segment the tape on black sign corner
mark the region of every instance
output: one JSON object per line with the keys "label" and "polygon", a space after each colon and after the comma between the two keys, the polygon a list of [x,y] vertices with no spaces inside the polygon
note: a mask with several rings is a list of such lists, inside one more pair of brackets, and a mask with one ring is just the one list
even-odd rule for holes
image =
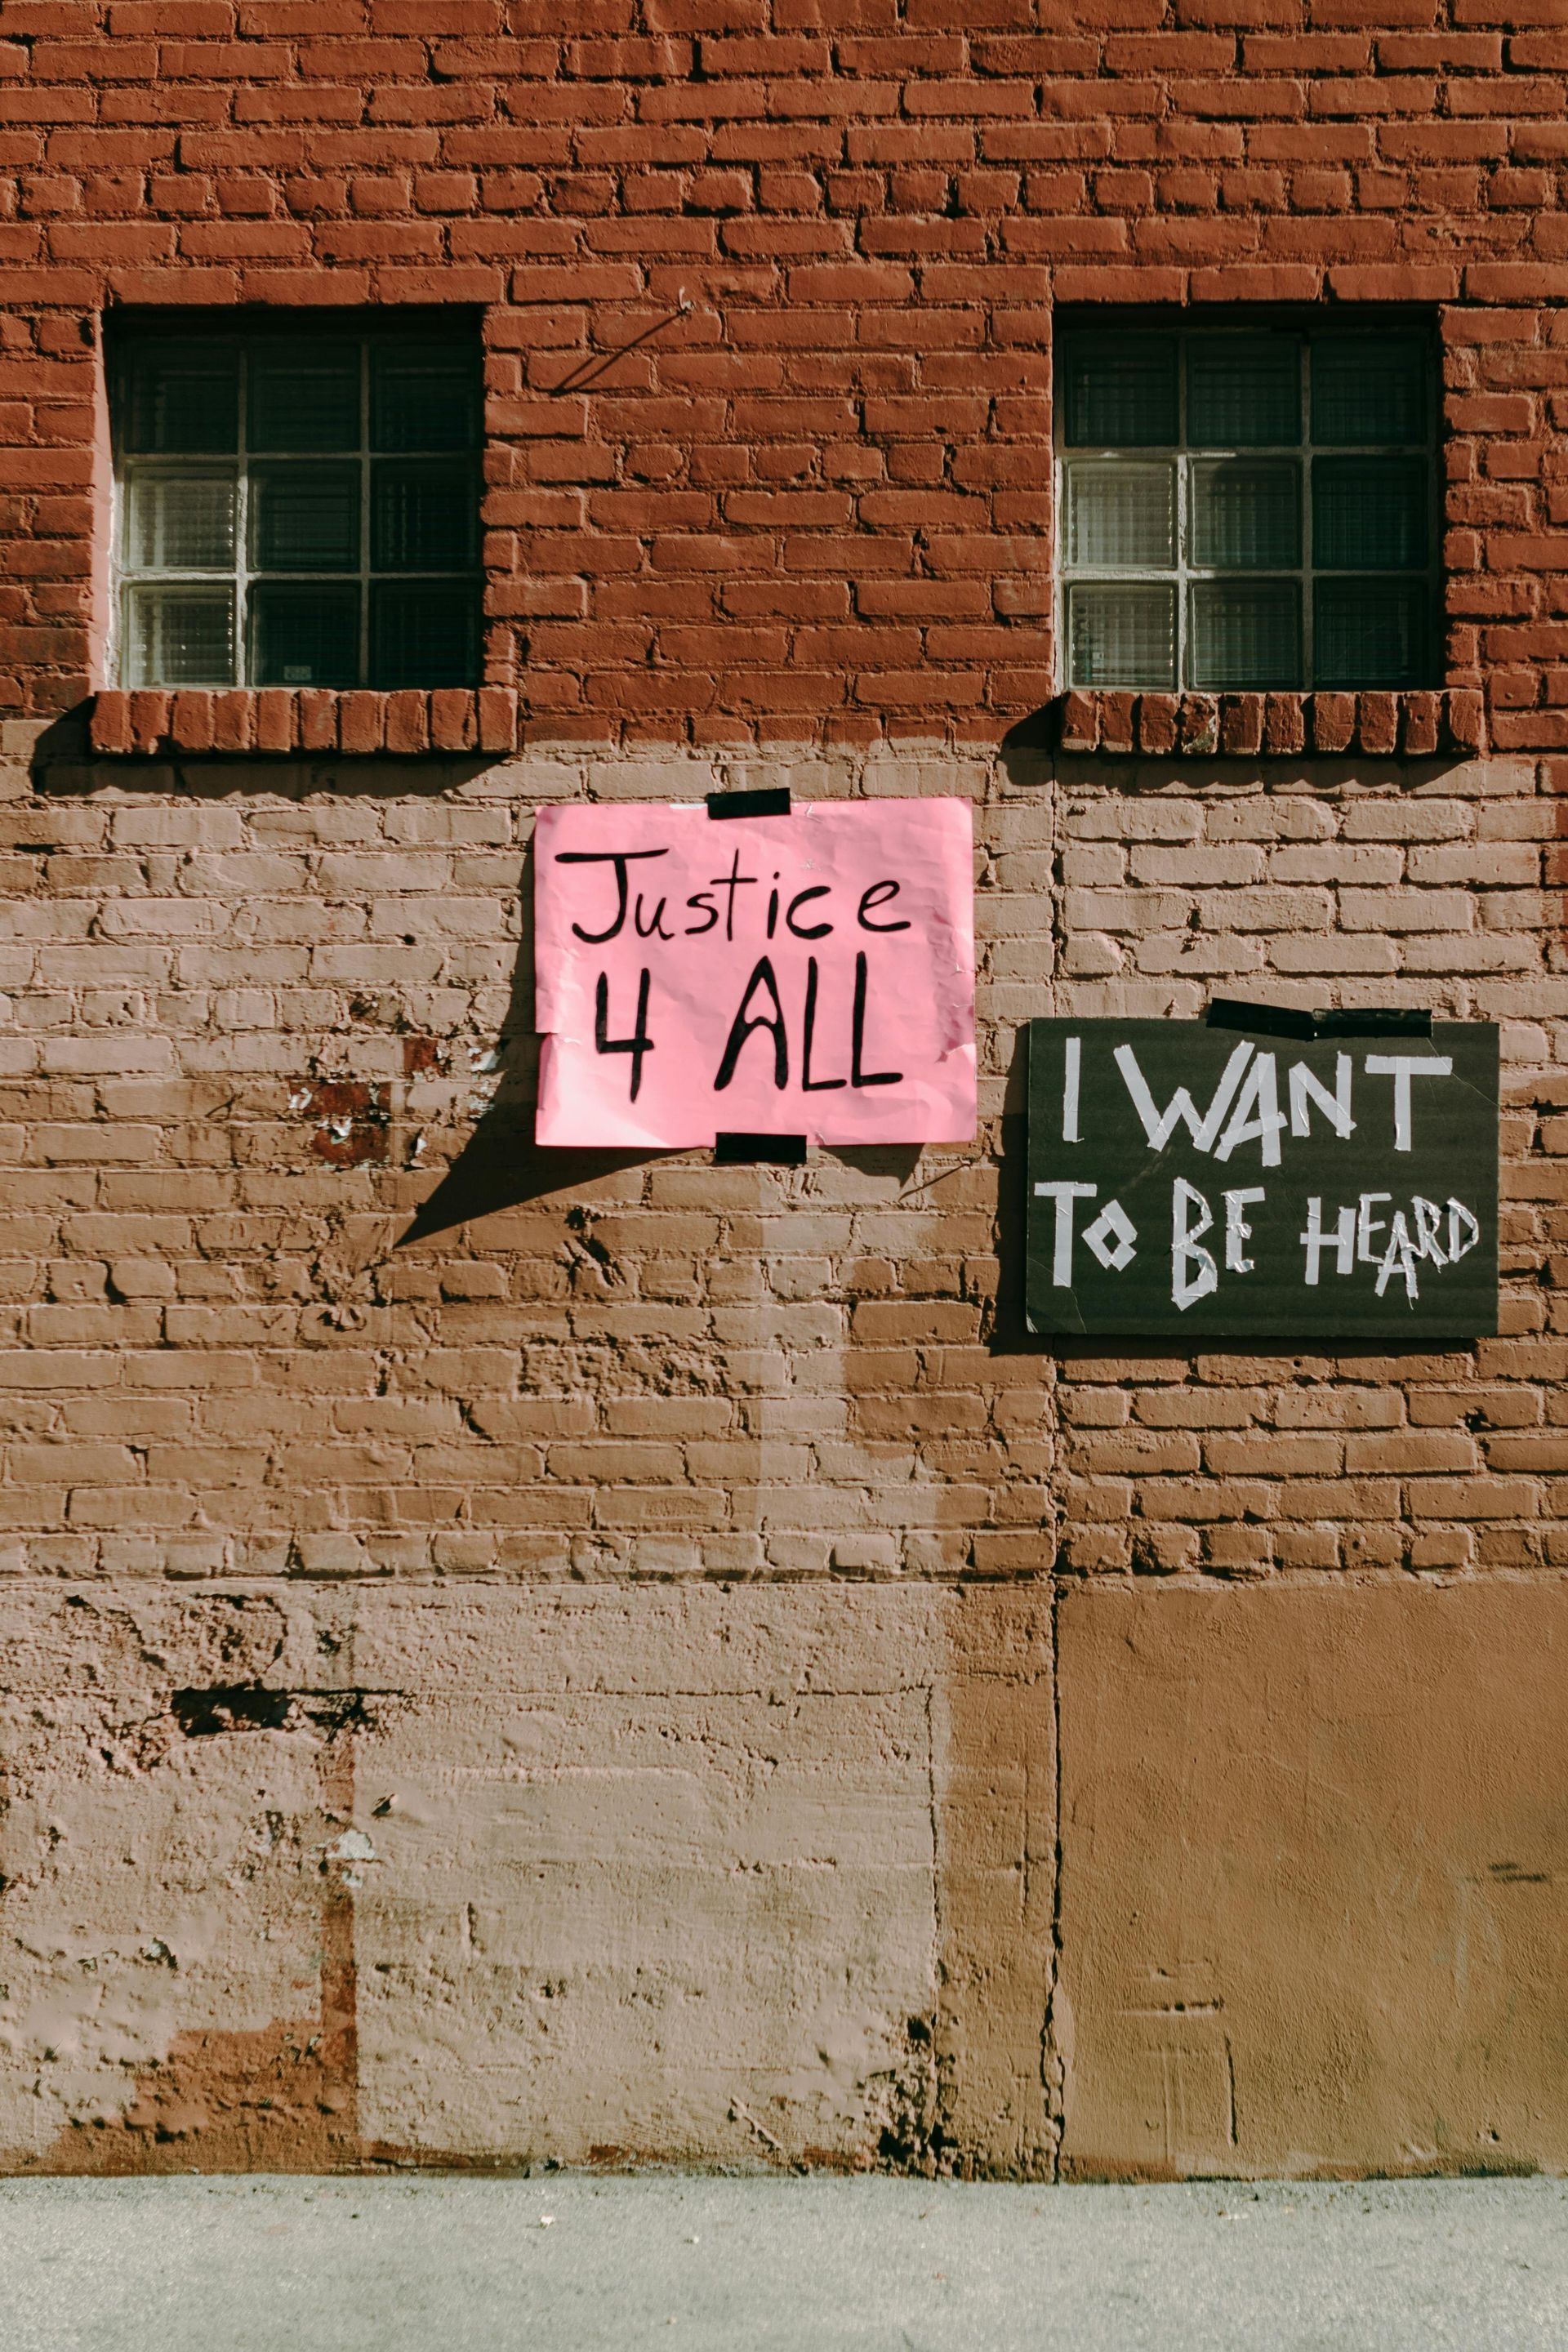
{"label": "tape on black sign corner", "polygon": [[790,787],[778,787],[710,793],[705,798],[708,816],[715,820],[791,814],[792,798]]}
{"label": "tape on black sign corner", "polygon": [[807,1144],[805,1135],[781,1135],[739,1131],[721,1131],[715,1135],[714,1165],[766,1164],[795,1166],[806,1164]]}
{"label": "tape on black sign corner", "polygon": [[1205,1018],[1208,1026],[1309,1040],[1361,1035],[1399,1036],[1429,1038],[1433,1028],[1430,1010],[1398,1008],[1365,1008],[1312,1012],[1218,998],[1211,1001]]}
{"label": "tape on black sign corner", "polygon": [[1247,1031],[1310,1040],[1316,1034],[1316,1016],[1310,1012],[1215,997],[1208,1005],[1205,1017],[1207,1026]]}
{"label": "tape on black sign corner", "polygon": [[1408,1036],[1429,1038],[1432,1033],[1432,1014],[1427,1009],[1352,1009],[1320,1012],[1316,1017],[1316,1034],[1320,1037],[1341,1037],[1357,1035]]}

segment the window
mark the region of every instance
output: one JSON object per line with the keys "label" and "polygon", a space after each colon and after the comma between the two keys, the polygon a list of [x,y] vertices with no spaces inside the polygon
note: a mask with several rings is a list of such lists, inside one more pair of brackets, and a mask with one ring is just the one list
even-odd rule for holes
{"label": "window", "polygon": [[1393,688],[1431,685],[1436,656],[1438,520],[1434,352],[1427,336],[1405,325],[1372,330],[1316,323],[1281,328],[1068,326],[1062,334],[1058,394],[1064,642],[1068,683],[1078,687],[1218,690],[1321,688]]}
{"label": "window", "polygon": [[479,651],[479,475],[480,384],[477,341],[461,327],[433,336],[384,331],[207,332],[147,327],[120,339],[111,383],[117,485],[114,675],[131,687],[470,687],[478,681]]}

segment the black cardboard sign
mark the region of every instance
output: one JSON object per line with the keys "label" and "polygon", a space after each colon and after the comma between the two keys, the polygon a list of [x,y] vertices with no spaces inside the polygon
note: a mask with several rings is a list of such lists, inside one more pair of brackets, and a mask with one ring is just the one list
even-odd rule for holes
{"label": "black cardboard sign", "polygon": [[1490,1334],[1497,1329],[1499,1047],[1495,1025],[1434,1023],[1429,1038],[1352,1034],[1302,1040],[1196,1022],[1045,1019],[1029,1023],[1026,1315],[1040,1332],[1421,1340]]}

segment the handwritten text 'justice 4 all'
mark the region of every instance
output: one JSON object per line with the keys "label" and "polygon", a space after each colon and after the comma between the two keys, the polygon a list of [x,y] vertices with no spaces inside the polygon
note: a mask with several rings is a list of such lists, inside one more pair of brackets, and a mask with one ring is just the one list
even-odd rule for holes
{"label": "handwritten text 'justice 4 all'", "polygon": [[[786,939],[814,945],[833,936],[842,924],[855,935],[909,933],[912,923],[896,909],[902,885],[891,877],[872,881],[838,905],[832,886],[819,883],[781,890],[781,870],[773,871],[771,880],[742,871],[741,851],[732,854],[729,873],[715,877],[673,908],[668,895],[634,887],[630,867],[670,854],[662,847],[605,852],[559,851],[557,865],[612,868],[615,903],[609,920],[595,929],[574,919],[571,931],[589,946],[605,946],[630,928],[651,958],[658,946],[712,936],[728,945],[735,940],[737,921],[770,943]],[[806,955],[796,1070],[805,1094],[897,1086],[903,1070],[868,1068],[866,1045],[871,965],[863,945],[854,956],[847,1070],[840,1075],[813,1075],[822,980],[816,954]],[[791,1024],[773,953],[758,956],[735,999],[736,1008],[710,1084],[715,1094],[724,1092],[735,1078],[745,1045],[759,1033],[770,1043],[773,1085],[781,1091],[789,1085],[792,1071]],[[611,1034],[610,974],[601,971],[595,981],[595,1050],[600,1055],[628,1056],[628,1095],[635,1105],[641,1088],[644,1058],[657,1047],[649,1023],[652,965],[645,962],[638,971],[635,1024],[624,1035]],[[742,891],[765,889],[765,898],[742,898]]]}

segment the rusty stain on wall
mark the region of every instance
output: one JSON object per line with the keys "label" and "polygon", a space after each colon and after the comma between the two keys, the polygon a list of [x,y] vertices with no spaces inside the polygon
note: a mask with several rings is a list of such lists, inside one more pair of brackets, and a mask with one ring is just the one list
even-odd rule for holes
{"label": "rusty stain on wall", "polygon": [[384,1162],[388,1159],[390,1110],[387,1087],[379,1082],[344,1079],[326,1080],[314,1079],[291,1097],[291,1107],[316,1124],[308,1149],[331,1165],[346,1168]]}

